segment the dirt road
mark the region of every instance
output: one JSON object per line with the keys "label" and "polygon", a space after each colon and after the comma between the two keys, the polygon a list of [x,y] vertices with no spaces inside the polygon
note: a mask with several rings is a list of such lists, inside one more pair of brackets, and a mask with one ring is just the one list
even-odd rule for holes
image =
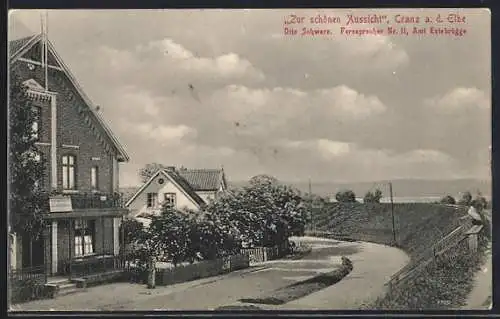
{"label": "dirt road", "polygon": [[[344,305],[350,308],[368,298],[378,296],[384,289],[383,285],[391,274],[395,272],[407,262],[407,256],[400,250],[384,246],[360,242],[351,243],[311,238],[302,238],[315,246],[311,254],[300,260],[280,260],[263,263],[247,269],[224,275],[148,290],[144,285],[123,283],[110,284],[91,288],[84,292],[59,297],[52,300],[43,300],[26,303],[12,308],[20,310],[211,310],[223,306],[239,304],[239,299],[255,297],[292,283],[312,277],[322,272],[328,272],[340,266],[340,256],[346,256],[354,262],[353,272],[342,281],[333,286],[283,306],[283,308],[302,309],[322,309],[329,304],[338,307]],[[257,305],[265,310],[270,308]]]}

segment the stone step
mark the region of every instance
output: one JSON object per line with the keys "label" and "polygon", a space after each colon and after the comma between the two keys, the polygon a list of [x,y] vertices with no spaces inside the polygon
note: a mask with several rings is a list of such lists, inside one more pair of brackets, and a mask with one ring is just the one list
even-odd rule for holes
{"label": "stone step", "polygon": [[73,283],[68,281],[68,282],[61,284],[57,287],[59,287],[58,296],[63,296],[79,292],[85,291],[85,289],[77,287],[76,283]]}

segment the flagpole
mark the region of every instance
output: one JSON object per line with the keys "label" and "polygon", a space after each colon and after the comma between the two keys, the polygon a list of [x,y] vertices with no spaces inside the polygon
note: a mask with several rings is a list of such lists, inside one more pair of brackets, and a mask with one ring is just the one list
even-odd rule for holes
{"label": "flagpole", "polygon": [[44,34],[44,50],[45,64],[44,62],[45,70],[45,90],[49,92],[48,79],[48,12],[46,9],[45,13]]}
{"label": "flagpole", "polygon": [[45,45],[44,37],[45,33],[44,28],[44,16],[42,12],[40,15],[40,25],[41,43],[41,48],[40,52],[41,56],[40,55],[41,59],[42,68],[46,67],[45,66],[45,52],[44,43]]}

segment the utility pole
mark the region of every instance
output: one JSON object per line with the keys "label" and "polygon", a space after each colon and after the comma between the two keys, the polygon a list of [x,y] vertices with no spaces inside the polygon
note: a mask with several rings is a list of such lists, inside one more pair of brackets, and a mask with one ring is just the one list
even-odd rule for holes
{"label": "utility pole", "polygon": [[397,243],[396,238],[395,222],[394,209],[393,197],[392,182],[389,182],[390,197],[391,207],[392,225],[393,239],[393,243],[395,244]]}
{"label": "utility pole", "polygon": [[308,181],[309,197],[309,210],[311,222],[311,230],[314,231],[315,231],[314,219],[313,218],[312,201],[311,181],[310,177]]}

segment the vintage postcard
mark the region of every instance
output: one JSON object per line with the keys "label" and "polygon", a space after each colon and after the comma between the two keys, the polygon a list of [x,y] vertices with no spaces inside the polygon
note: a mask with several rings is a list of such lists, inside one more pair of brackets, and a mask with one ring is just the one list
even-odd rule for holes
{"label": "vintage postcard", "polygon": [[441,9],[115,10],[14,10],[9,13],[9,98],[8,105],[9,185],[8,298],[11,311],[258,310],[405,310],[490,309],[492,302],[491,227],[491,19],[489,9]]}

